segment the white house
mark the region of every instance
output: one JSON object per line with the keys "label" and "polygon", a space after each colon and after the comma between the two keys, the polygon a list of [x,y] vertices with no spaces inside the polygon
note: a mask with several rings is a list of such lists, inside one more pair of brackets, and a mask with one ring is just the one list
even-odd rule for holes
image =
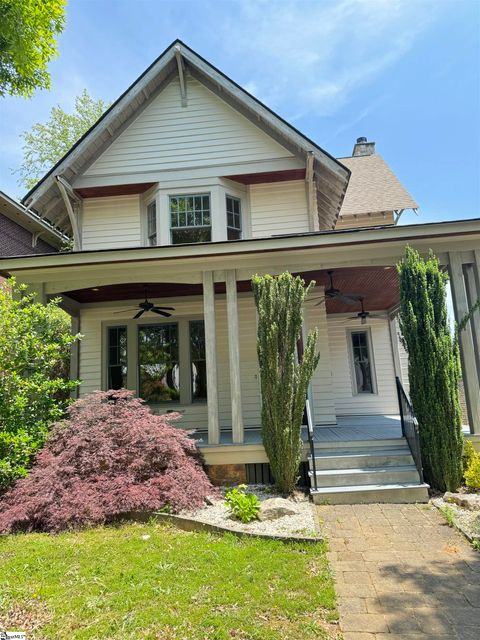
{"label": "white house", "polygon": [[[24,198],[24,204],[74,239],[74,252],[0,259],[0,271],[32,286],[41,298],[60,295],[83,339],[72,359],[72,374],[82,379],[80,394],[123,386],[134,390],[158,412],[182,411],[179,428],[195,429],[213,478],[253,479],[266,471],[266,457],[260,439],[261,398],[256,351],[256,314],[249,282],[253,274],[291,271],[317,283],[305,309],[305,329],[319,327],[321,360],[308,391],[314,428],[316,499],[333,501],[409,501],[426,499],[426,488],[414,463],[415,443],[405,414],[407,440],[402,435],[396,377],[407,387],[407,358],[399,345],[395,315],[399,298],[396,265],[408,243],[426,254],[431,247],[451,272],[456,313],[459,318],[479,295],[480,227],[478,219],[396,227],[401,211],[418,206],[374,149],[374,144],[360,137],[350,158],[335,159],[181,42],[176,40],[120,97],[105,114]],[[480,329],[475,318],[461,337],[463,373],[471,431],[480,434],[479,357]],[[363,313],[357,296],[363,297]]]}

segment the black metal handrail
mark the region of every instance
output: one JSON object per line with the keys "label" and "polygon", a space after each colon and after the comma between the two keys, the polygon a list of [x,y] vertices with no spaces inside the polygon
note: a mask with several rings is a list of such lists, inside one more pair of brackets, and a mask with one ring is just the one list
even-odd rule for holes
{"label": "black metal handrail", "polygon": [[420,443],[419,426],[411,404],[407,396],[399,378],[396,376],[396,384],[401,422],[402,434],[406,439],[408,444],[422,483],[424,479]]}
{"label": "black metal handrail", "polygon": [[310,454],[312,462],[312,468],[309,475],[313,475],[313,487],[316,491],[318,488],[315,457],[314,438],[314,431],[309,401],[310,400],[306,399],[305,410],[306,408],[307,424],[307,428],[308,438],[310,449]]}

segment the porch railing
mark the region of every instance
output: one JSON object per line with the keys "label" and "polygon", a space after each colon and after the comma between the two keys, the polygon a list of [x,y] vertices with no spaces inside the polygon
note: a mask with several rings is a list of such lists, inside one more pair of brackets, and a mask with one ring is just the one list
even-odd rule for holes
{"label": "porch railing", "polygon": [[406,439],[408,444],[422,483],[424,480],[421,454],[419,428],[418,422],[415,416],[412,406],[398,377],[396,377],[396,384],[401,422],[402,434]]}
{"label": "porch railing", "polygon": [[316,490],[318,489],[318,485],[316,469],[315,451],[314,442],[314,430],[310,407],[309,401],[310,400],[306,399],[305,410],[306,408],[307,425],[307,429],[309,445],[310,449],[311,463],[310,477],[313,477],[312,487]]}

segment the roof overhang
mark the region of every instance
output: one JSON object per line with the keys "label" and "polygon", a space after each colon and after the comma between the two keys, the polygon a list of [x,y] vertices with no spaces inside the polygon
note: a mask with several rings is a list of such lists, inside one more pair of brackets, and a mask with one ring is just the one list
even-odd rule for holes
{"label": "roof overhang", "polygon": [[350,170],[251,95],[241,87],[179,40],[175,40],[138,78],[68,152],[25,196],[22,201],[25,205],[35,209],[41,216],[45,216],[70,235],[72,230],[65,204],[58,191],[57,176],[61,177],[70,184],[96,159],[145,107],[179,72],[180,68],[198,79],[238,111],[255,122],[261,128],[296,155],[307,161],[307,156],[313,156],[313,164],[318,214],[321,228],[333,228],[343,201],[350,174]]}
{"label": "roof overhang", "polygon": [[394,227],[390,226],[326,232],[319,232],[259,239],[172,246],[77,252],[27,257],[17,257],[0,260],[0,275],[14,275],[21,281],[47,283],[46,292],[51,293],[132,281],[150,282],[163,281],[194,283],[202,281],[202,271],[206,268],[216,271],[217,281],[223,280],[223,270],[235,268],[238,280],[247,280],[255,273],[279,273],[286,270],[297,272],[355,266],[395,265],[404,254],[407,243],[426,255],[431,248],[444,264],[449,250],[462,252],[467,263],[468,257],[480,244],[480,219]]}
{"label": "roof overhang", "polygon": [[13,199],[1,190],[0,192],[0,213],[13,221],[30,232],[35,238],[40,238],[53,247],[58,249],[68,238],[32,211],[29,210],[22,204]]}

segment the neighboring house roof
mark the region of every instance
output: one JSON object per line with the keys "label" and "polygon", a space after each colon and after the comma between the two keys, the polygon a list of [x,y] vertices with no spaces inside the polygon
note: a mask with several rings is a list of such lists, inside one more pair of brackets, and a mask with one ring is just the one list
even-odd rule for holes
{"label": "neighboring house roof", "polygon": [[376,154],[340,158],[341,163],[350,169],[351,175],[346,194],[339,215],[343,216],[395,211],[405,209],[417,209],[418,205],[401,183],[381,156]]}
{"label": "neighboring house roof", "polygon": [[36,208],[39,212],[47,211],[50,220],[71,235],[72,228],[56,183],[58,175],[69,184],[88,167],[136,117],[155,96],[177,75],[182,79],[186,70],[235,109],[296,155],[306,159],[313,156],[312,172],[316,183],[318,215],[322,228],[333,228],[339,212],[349,177],[349,170],[324,150],[309,139],[216,68],[179,40],[175,40],[139,77],[53,168],[27,193],[22,202],[28,206]]}
{"label": "neighboring house roof", "polygon": [[[0,207],[1,225],[0,242],[0,255],[20,255],[53,252],[57,251],[68,238],[21,204],[0,190]],[[20,234],[20,229],[26,232]]]}

